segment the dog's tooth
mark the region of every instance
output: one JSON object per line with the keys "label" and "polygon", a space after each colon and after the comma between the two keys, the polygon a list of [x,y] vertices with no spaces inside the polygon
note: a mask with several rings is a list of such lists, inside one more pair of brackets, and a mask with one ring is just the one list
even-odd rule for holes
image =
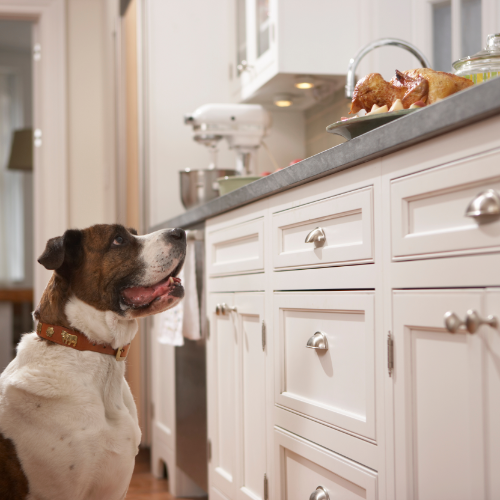
{"label": "dog's tooth", "polygon": [[169,279],[169,283],[172,285],[174,282],[173,278],[171,276]]}

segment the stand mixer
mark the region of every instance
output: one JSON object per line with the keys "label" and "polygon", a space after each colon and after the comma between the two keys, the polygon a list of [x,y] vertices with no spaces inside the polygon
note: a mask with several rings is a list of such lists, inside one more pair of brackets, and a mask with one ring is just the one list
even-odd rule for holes
{"label": "stand mixer", "polygon": [[230,149],[235,150],[237,156],[235,169],[239,175],[256,175],[257,151],[263,138],[266,134],[271,122],[270,114],[260,105],[256,104],[207,104],[200,107],[190,115],[185,116],[184,123],[193,126],[193,139],[197,142],[206,146],[209,150],[211,158],[209,169],[217,168],[217,158],[218,144],[221,139],[226,139]]}

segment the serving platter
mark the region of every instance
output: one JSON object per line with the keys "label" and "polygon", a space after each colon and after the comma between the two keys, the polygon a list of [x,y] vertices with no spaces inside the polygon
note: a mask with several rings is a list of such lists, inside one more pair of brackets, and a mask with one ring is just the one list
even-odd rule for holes
{"label": "serving platter", "polygon": [[371,115],[336,122],[330,125],[326,129],[327,132],[341,136],[348,140],[354,138],[400,118],[415,111],[418,111],[417,107],[416,109],[407,109]]}

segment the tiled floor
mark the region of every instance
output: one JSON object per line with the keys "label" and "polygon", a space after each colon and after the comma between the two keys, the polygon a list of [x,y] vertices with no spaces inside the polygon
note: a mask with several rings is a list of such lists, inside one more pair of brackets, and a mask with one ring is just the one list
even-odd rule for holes
{"label": "tiled floor", "polygon": [[[149,454],[148,450],[142,450],[136,458],[136,463],[126,500],[176,500],[168,491],[168,481],[154,478],[150,471]],[[199,498],[195,500],[204,500]]]}

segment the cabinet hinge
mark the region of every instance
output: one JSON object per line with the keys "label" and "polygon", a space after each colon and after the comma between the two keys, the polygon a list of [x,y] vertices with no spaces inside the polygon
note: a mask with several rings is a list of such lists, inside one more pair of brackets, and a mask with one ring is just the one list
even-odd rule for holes
{"label": "cabinet hinge", "polygon": [[267,474],[264,474],[264,500],[268,500],[269,497],[268,492],[268,481]]}
{"label": "cabinet hinge", "polygon": [[209,438],[207,441],[207,460],[210,462],[212,458],[212,448],[211,441]]}
{"label": "cabinet hinge", "polygon": [[390,331],[388,332],[387,345],[387,355],[388,369],[389,377],[391,377],[394,366],[394,342]]}
{"label": "cabinet hinge", "polygon": [[266,326],[265,321],[262,321],[262,350],[265,351],[266,343]]}
{"label": "cabinet hinge", "polygon": [[34,61],[39,61],[41,58],[41,45],[39,44],[35,44],[33,47],[33,57]]}

